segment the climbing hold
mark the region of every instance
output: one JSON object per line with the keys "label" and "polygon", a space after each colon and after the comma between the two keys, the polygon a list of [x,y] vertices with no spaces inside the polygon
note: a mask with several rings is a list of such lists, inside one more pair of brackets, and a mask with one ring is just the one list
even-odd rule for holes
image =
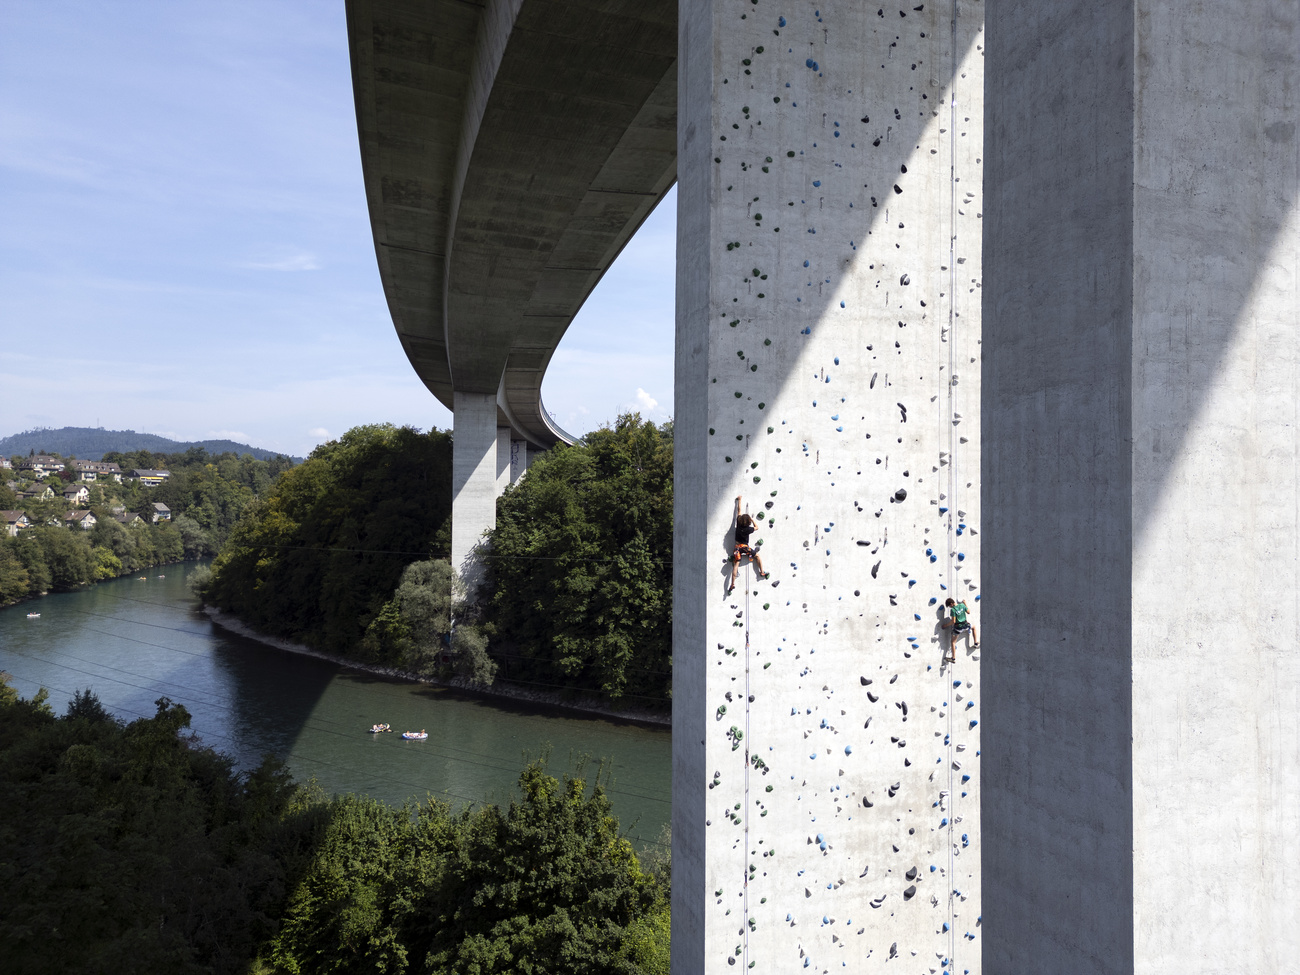
{"label": "climbing hold", "polygon": [[900,488],[893,494],[893,500],[897,502],[901,502],[905,500],[907,496],[907,492],[905,488]]}

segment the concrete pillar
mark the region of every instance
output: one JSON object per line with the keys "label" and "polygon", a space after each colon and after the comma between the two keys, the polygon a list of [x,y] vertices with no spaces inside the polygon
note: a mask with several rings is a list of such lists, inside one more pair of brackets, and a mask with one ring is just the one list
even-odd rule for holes
{"label": "concrete pillar", "polygon": [[511,431],[510,427],[498,427],[496,432],[497,438],[497,450],[496,459],[497,467],[496,496],[500,496],[511,482],[511,456],[512,450]]}
{"label": "concrete pillar", "polygon": [[1300,727],[1300,606],[1300,501],[1296,409],[1300,332],[1297,107],[1300,6],[1289,0],[1184,4],[1146,0],[1008,0],[989,7],[983,410],[988,665],[984,693],[985,968],[990,972],[1284,971],[1300,956]]}
{"label": "concrete pillar", "polygon": [[517,483],[526,471],[528,466],[528,442],[521,440],[512,440],[510,447],[510,466],[509,479],[511,484]]}
{"label": "concrete pillar", "polygon": [[498,493],[498,443],[496,395],[455,392],[454,397],[454,415],[452,545],[452,564],[472,594],[481,577],[481,565],[473,558],[483,540],[483,533],[495,526],[495,504]]}
{"label": "concrete pillar", "polygon": [[[965,599],[979,623],[979,425],[982,7],[949,1],[895,9],[796,1],[782,9],[686,0],[681,9],[675,438],[673,971],[687,973],[794,973],[980,970],[979,651],[962,644],[955,668],[944,663],[939,607],[948,595]],[[735,496],[758,521],[765,582],[747,567],[727,594]]]}

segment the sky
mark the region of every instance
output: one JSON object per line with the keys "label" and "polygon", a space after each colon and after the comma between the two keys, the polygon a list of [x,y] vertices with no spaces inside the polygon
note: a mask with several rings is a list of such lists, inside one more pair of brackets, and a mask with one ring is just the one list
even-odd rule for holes
{"label": "sky", "polygon": [[[95,426],[155,433],[181,440],[228,438],[297,455],[361,422],[450,428],[452,415],[419,383],[397,340],[379,281],[361,174],[342,0],[64,2],[60,0],[0,0],[0,437],[35,427]],[[672,412],[675,190],[627,246],[562,340],[543,383],[543,403],[567,431],[582,435],[630,409],[661,422]]]}

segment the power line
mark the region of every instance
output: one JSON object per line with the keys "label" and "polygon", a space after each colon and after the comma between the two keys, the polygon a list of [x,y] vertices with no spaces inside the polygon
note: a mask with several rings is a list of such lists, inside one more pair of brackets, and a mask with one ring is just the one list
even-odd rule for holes
{"label": "power line", "polygon": [[[46,653],[68,658],[157,684],[165,684],[185,690],[197,695],[203,695],[204,691],[182,684],[161,680],[111,665],[87,659],[62,651],[51,650]],[[48,660],[44,657],[37,657],[15,650],[9,650],[12,654],[45,663],[100,680],[107,680],[154,693],[158,692],[158,688],[119,679]],[[435,750],[435,755],[449,762],[458,762],[501,772],[514,773],[515,769],[462,757]],[[176,695],[176,700],[239,716],[239,712],[234,708],[202,699],[186,698]],[[319,733],[332,735],[349,740],[355,740],[355,735],[311,724],[309,719],[302,724]],[[671,803],[670,799],[622,790],[609,788],[610,793],[652,801]],[[109,633],[108,635],[132,642],[145,643],[129,637]],[[156,644],[145,644],[161,649],[185,653],[177,649]]]}

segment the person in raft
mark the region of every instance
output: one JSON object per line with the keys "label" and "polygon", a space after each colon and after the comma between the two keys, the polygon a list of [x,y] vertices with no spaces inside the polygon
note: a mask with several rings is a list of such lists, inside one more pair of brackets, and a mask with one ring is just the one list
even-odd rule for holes
{"label": "person in raft", "polygon": [[956,647],[959,638],[970,632],[973,640],[972,649],[979,649],[978,633],[967,618],[969,610],[964,601],[957,601],[950,597],[946,601],[946,606],[951,616],[942,622],[942,628],[952,628],[950,653],[945,659],[955,663]]}
{"label": "person in raft", "polygon": [[758,528],[750,514],[742,512],[742,498],[737,495],[736,504],[734,539],[735,547],[731,557],[732,563],[732,571],[728,592],[734,589],[737,572],[742,558],[747,557],[752,560],[756,567],[760,578],[767,579],[771,574],[763,571],[761,560],[758,554],[749,544],[750,537]]}

